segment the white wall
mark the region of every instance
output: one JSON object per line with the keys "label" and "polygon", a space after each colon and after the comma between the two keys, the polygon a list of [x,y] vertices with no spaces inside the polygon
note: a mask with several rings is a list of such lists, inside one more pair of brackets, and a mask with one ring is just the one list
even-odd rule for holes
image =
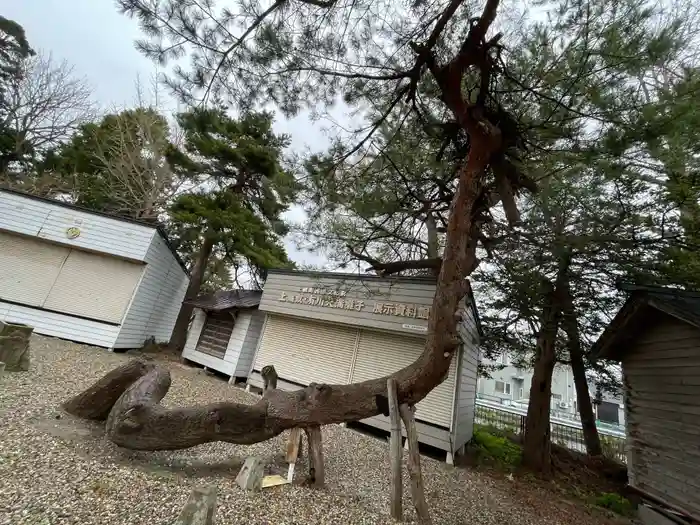
{"label": "white wall", "polygon": [[[66,245],[132,259],[143,261],[150,244],[154,231],[152,227],[119,220],[62,206],[58,204],[0,190],[0,229],[36,237]],[[66,230],[71,227],[78,227],[80,234],[76,239],[69,239],[66,234]]]}
{"label": "white wall", "polygon": [[152,336],[159,342],[168,342],[189,282],[188,277],[175,258],[164,240],[157,231],[152,230],[152,239],[144,259],[147,264],[143,277],[125,317],[114,348],[131,348],[140,347],[144,341]]}
{"label": "white wall", "polygon": [[119,331],[120,327],[95,321],[80,319],[67,315],[45,311],[33,308],[10,304],[0,301],[0,321],[12,323],[24,324],[34,327],[34,332],[38,334],[65,339],[82,343],[108,348],[112,347]]}

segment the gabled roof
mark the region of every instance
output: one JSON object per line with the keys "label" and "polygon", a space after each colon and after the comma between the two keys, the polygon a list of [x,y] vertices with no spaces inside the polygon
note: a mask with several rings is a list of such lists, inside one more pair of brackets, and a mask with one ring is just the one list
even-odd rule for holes
{"label": "gabled roof", "polygon": [[234,290],[220,291],[209,294],[200,295],[194,299],[188,301],[184,301],[185,304],[211,311],[221,311],[236,308],[258,308],[261,299],[262,291],[254,290],[240,290]]}
{"label": "gabled roof", "polygon": [[18,190],[4,187],[0,187],[0,192],[18,195],[23,197],[82,212],[94,215],[109,218],[118,221],[136,224],[156,230],[161,237],[165,242],[169,250],[180,266],[185,272],[188,277],[190,273],[184,262],[176,251],[162,225],[127,217],[120,216],[75,205],[67,202],[39,196]]}
{"label": "gabled roof", "polygon": [[619,360],[628,343],[644,328],[659,320],[658,311],[697,327],[700,330],[700,292],[656,286],[622,285],[618,288],[624,291],[630,292],[630,296],[615,317],[592,347],[593,355],[600,358]]}

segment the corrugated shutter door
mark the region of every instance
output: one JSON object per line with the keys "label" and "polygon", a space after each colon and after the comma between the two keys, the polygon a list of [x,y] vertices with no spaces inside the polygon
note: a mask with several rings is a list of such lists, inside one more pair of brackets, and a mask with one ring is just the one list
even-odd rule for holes
{"label": "corrugated shutter door", "polygon": [[49,309],[99,320],[118,323],[122,319],[145,265],[126,261],[113,257],[72,250],[65,262],[47,299],[43,306]]}
{"label": "corrugated shutter door", "polygon": [[205,323],[200,335],[196,350],[220,359],[224,358],[233,329],[234,325],[234,317],[228,312],[212,312],[207,315]]}
{"label": "corrugated shutter door", "polygon": [[29,306],[42,306],[61,269],[62,265],[71,249],[25,237],[0,232],[0,299],[17,302]]}
{"label": "corrugated shutter door", "polygon": [[[352,382],[359,382],[384,376],[393,373],[411,363],[422,353],[424,346],[424,340],[420,338],[405,337],[366,330],[361,330],[358,351],[353,371]],[[456,372],[456,359],[452,359],[448,377],[416,405],[416,419],[449,428],[451,423],[452,406]]]}
{"label": "corrugated shutter door", "polygon": [[337,384],[346,384],[348,380],[357,334],[357,329],[269,314],[255,362],[254,369],[260,371],[264,366],[274,365],[280,379],[285,379],[297,383],[307,385],[311,382]]}

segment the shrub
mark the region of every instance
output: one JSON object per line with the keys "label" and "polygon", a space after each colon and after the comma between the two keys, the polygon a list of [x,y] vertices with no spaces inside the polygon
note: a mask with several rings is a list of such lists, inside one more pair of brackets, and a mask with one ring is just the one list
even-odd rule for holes
{"label": "shrub", "polygon": [[624,497],[616,493],[601,493],[595,500],[596,505],[613,511],[614,512],[621,515],[630,515],[633,511],[633,507],[630,501]]}
{"label": "shrub", "polygon": [[481,429],[476,428],[474,432],[473,439],[473,444],[480,451],[480,455],[488,457],[503,465],[516,466],[520,464],[521,458],[521,448],[506,437],[493,434]]}

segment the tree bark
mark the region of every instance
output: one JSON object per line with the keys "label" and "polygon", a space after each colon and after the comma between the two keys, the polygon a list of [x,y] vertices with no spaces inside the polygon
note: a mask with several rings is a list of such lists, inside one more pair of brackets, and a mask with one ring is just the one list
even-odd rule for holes
{"label": "tree bark", "polygon": [[596,425],[592,404],[586,379],[584,360],[576,314],[569,284],[567,279],[562,295],[563,305],[562,325],[567,335],[569,356],[572,369],[577,398],[577,403],[581,421],[583,434],[587,452],[591,456],[602,456],[602,447]]}
{"label": "tree bark", "polygon": [[537,352],[531,385],[523,447],[523,464],[533,470],[547,474],[551,473],[550,409],[552,376],[557,359],[556,350],[557,335],[561,320],[562,305],[561,294],[568,276],[571,254],[567,251],[561,255],[555,285],[545,278],[543,282],[543,304],[537,346]]}
{"label": "tree bark", "polygon": [[320,426],[315,425],[304,429],[307,436],[309,451],[309,481],[317,487],[322,487],[325,482],[325,472],[322,445],[322,435]]}
{"label": "tree bark", "polygon": [[169,346],[177,351],[181,351],[184,347],[186,340],[188,327],[193,310],[192,306],[185,302],[196,298],[200,291],[208,261],[213,249],[214,243],[214,238],[212,234],[206,233],[198,254],[197,259],[190,275],[190,281],[170,338]]}

